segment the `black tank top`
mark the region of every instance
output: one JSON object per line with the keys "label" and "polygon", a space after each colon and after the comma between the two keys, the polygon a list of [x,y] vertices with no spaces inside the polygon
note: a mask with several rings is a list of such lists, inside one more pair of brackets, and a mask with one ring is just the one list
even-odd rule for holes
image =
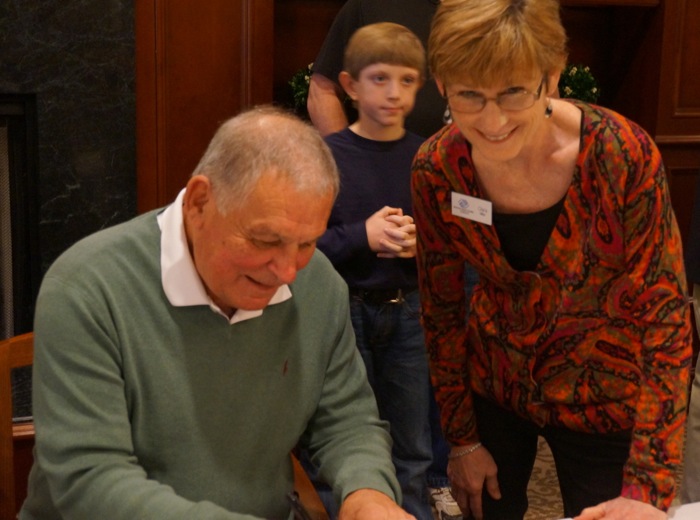
{"label": "black tank top", "polygon": [[506,258],[511,266],[518,271],[528,271],[535,270],[561,211],[565,197],[549,208],[537,212],[525,214],[507,214],[494,212],[493,221],[496,231]]}

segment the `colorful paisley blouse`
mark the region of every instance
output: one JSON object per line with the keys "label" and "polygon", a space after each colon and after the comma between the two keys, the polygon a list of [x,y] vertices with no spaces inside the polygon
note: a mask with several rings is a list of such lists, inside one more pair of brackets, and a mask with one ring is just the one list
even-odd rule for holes
{"label": "colorful paisley blouse", "polygon": [[[415,220],[418,230],[418,262],[424,324],[433,380],[447,438],[456,445],[477,441],[471,394],[477,392],[541,426],[547,424],[585,432],[632,431],[631,451],[624,472],[623,495],[667,508],[674,495],[674,471],[681,457],[691,352],[691,333],[680,237],[672,208],[662,160],[654,142],[640,127],[612,111],[576,102],[583,113],[580,151],[574,176],[555,226],[535,271],[515,271],[506,260],[493,227],[453,215],[451,204],[452,192],[482,198],[467,142],[455,126],[448,126],[424,143],[414,161],[412,182]],[[480,274],[465,327],[464,261],[474,266]]]}

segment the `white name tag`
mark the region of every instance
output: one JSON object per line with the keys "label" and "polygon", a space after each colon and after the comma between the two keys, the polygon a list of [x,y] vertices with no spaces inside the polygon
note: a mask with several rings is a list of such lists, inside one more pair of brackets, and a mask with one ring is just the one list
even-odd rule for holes
{"label": "white name tag", "polygon": [[454,192],[451,192],[451,198],[452,214],[464,218],[492,226],[492,203],[489,201]]}

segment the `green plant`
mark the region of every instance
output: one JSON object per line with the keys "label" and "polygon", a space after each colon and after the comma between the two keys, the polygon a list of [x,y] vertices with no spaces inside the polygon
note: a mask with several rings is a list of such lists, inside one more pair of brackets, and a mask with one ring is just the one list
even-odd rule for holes
{"label": "green plant", "polygon": [[309,88],[310,79],[312,71],[312,62],[306,67],[296,71],[288,83],[291,88],[294,108],[297,112],[305,112]]}
{"label": "green plant", "polygon": [[565,98],[574,98],[585,102],[596,103],[600,95],[600,89],[595,78],[591,72],[589,67],[581,64],[569,64],[561,74],[558,87],[561,96]]}

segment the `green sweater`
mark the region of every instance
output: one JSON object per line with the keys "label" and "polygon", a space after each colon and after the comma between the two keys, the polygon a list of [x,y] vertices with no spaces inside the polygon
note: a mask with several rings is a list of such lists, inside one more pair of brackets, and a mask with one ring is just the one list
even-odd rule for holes
{"label": "green sweater", "polygon": [[36,431],[36,461],[31,474],[29,496],[20,514],[20,520],[81,519],[207,519],[286,518],[290,512],[284,496],[294,487],[289,453],[301,439],[340,498],[361,487],[375,488],[397,499],[399,493],[390,456],[390,438],[379,416],[356,346],[349,318],[347,288],[325,257],[318,252],[290,287],[293,298],[265,308],[263,316],[231,325],[207,306],[173,307],[162,290],[160,271],[160,234],[155,211],[82,240],[59,258],[45,276],[38,300],[35,325],[34,412]]}

